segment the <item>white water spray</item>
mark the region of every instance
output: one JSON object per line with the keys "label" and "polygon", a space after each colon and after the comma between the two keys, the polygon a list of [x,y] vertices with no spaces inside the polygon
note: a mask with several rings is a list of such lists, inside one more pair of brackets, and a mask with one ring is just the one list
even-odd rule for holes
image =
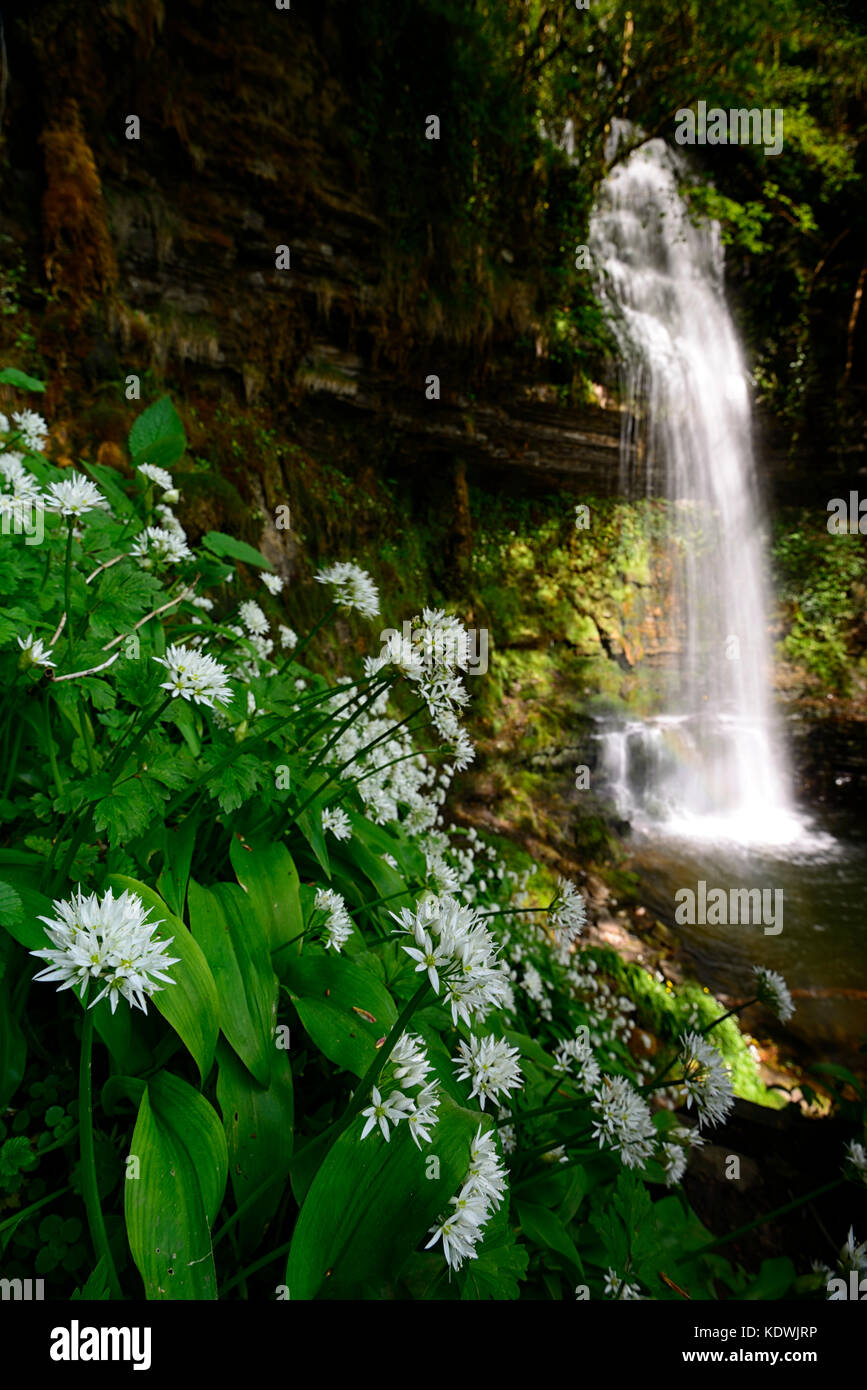
{"label": "white water spray", "polygon": [[749,397],[744,364],[723,289],[723,256],[718,223],[692,224],[676,185],[681,158],[655,138],[614,169],[603,185],[590,224],[590,246],[600,288],[620,349],[625,408],[622,459],[624,488],[668,498],[668,542],[672,565],[672,620],[679,652],[658,719],[631,722],[602,734],[603,764],[622,813],[635,823],[649,822],[689,836],[778,844],[803,838],[804,824],[792,809],[787,761],[771,699],[770,599],[765,572],[766,539],[756,486]]}

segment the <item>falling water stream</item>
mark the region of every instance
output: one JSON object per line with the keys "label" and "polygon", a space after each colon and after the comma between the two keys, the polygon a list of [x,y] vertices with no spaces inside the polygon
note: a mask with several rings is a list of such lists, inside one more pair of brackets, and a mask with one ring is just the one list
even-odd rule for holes
{"label": "falling water stream", "polygon": [[[618,813],[632,825],[635,862],[660,916],[670,907],[675,889],[704,879],[715,886],[782,886],[788,907],[783,934],[765,935],[761,926],[685,928],[691,949],[706,962],[708,976],[725,989],[745,982],[750,961],[760,961],[788,972],[804,997],[823,1000],[821,1008],[807,1005],[807,1023],[829,1036],[859,1032],[865,1025],[864,1005],[840,1024],[863,985],[867,960],[857,903],[864,892],[863,853],[841,843],[794,804],[785,740],[773,704],[765,522],[757,487],[748,381],[737,334],[724,294],[724,259],[718,223],[693,224],[677,188],[682,157],[654,138],[615,167],[601,188],[591,221],[590,248],[601,297],[620,348],[624,416],[621,491],[665,500],[665,546],[672,576],[666,602],[676,655],[662,675],[654,674],[657,709],[646,718],[611,718],[599,724],[600,771]],[[839,955],[828,956],[835,935]]]}

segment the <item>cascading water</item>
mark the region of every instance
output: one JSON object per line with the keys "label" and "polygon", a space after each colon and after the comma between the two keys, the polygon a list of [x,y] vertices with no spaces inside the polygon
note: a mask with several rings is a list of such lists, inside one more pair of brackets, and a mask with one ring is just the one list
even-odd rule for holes
{"label": "cascading water", "polygon": [[591,220],[590,247],[601,294],[620,348],[625,407],[622,463],[625,486],[667,498],[667,543],[672,566],[671,611],[678,652],[658,717],[610,728],[601,735],[603,768],[623,814],[636,824],[649,821],[680,834],[779,844],[803,836],[803,823],[792,810],[787,761],[773,710],[763,518],[757,495],[747,380],[735,328],[724,298],[722,245],[717,222],[693,225],[676,187],[681,158],[657,138],[632,153],[604,182]]}

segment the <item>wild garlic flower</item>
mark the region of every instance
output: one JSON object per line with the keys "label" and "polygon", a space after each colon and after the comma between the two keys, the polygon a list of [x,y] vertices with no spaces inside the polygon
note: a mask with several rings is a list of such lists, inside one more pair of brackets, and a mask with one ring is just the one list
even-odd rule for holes
{"label": "wild garlic flower", "polygon": [[687,1169],[687,1150],[678,1143],[664,1142],[661,1146],[661,1160],[666,1176],[666,1185],[670,1187],[681,1181]]}
{"label": "wild garlic flower", "polygon": [[838,1269],[844,1273],[854,1270],[858,1272],[867,1270],[867,1242],[857,1243],[854,1233],[854,1228],[850,1226],[846,1242],[841,1249],[838,1256]]}
{"label": "wild garlic flower", "polygon": [[32,633],[28,633],[26,638],[17,637],[17,641],[22,651],[22,655],[19,659],[19,664],[24,666],[37,665],[44,667],[53,667],[57,664],[51,659],[53,648],[46,649],[42,639],[34,639]]}
{"label": "wild garlic flower", "polygon": [[147,920],[150,915],[139,896],[127,890],[116,899],[111,889],[99,900],[96,894],[85,896],[79,886],[72,899],[54,901],[56,918],[39,917],[45,923],[52,946],[29,952],[48,961],[49,965],[34,977],[37,981],[60,982],[59,990],[84,986],[82,998],[86,996],[91,981],[102,982],[103,988],[91,1003],[91,1007],[109,995],[113,1015],[119,995],[146,1013],[145,997],[175,982],[166,969],[180,960],[165,956],[171,941],[156,941],[153,937],[163,922]]}
{"label": "wild garlic flower", "polygon": [[334,949],[338,954],[353,933],[353,924],[345,905],[345,901],[341,894],[331,889],[318,888],[314,900],[314,909],[326,912],[325,934],[325,949]]}
{"label": "wild garlic flower", "polygon": [[281,592],[284,586],[284,580],[278,575],[263,572],[261,575],[262,582],[268,590],[270,594],[275,596]]}
{"label": "wild garlic flower", "polygon": [[166,470],[156,465],[146,463],[139,466],[138,473],[157,486],[165,493],[176,491],[171,474]]}
{"label": "wild garlic flower", "polygon": [[401,1119],[406,1119],[412,1110],[412,1100],[399,1091],[392,1091],[384,1101],[377,1087],[373,1086],[371,1092],[371,1105],[360,1112],[366,1121],[361,1134],[362,1141],[378,1125],[386,1142],[390,1142],[389,1124],[397,1125]]}
{"label": "wild garlic flower", "polygon": [[554,1070],[562,1072],[575,1078],[583,1090],[589,1091],[598,1086],[602,1078],[602,1074],[588,1039],[580,1036],[560,1042],[555,1049],[555,1061]]}
{"label": "wild garlic flower", "polygon": [[606,1145],[618,1153],[625,1167],[643,1167],[652,1155],[657,1135],[648,1105],[624,1076],[605,1076],[593,1096],[590,1106],[598,1118],[594,1121],[593,1137],[598,1138],[600,1148]]}
{"label": "wild garlic flower", "polygon": [[297,634],[290,628],[284,624],[279,625],[280,646],[285,650],[294,650],[297,645],[298,639]]}
{"label": "wild garlic flower", "polygon": [[130,556],[146,561],[156,561],[164,563],[178,563],[192,556],[192,552],[187,544],[183,533],[154,526],[148,526],[139,534],[130,550]]}
{"label": "wild garlic flower", "polygon": [[269,628],[269,622],[261,607],[254,601],[250,600],[241,604],[239,608],[239,615],[244,626],[248,633],[261,636],[267,633]]}
{"label": "wild garlic flower", "polygon": [[688,1032],[681,1036],[679,1061],[683,1072],[682,1084],[685,1091],[687,1108],[695,1102],[699,1127],[706,1123],[715,1125],[723,1121],[734,1106],[734,1098],[730,1076],[719,1051],[696,1032]]}
{"label": "wild garlic flower", "polygon": [[376,617],[380,611],[378,590],[370,575],[353,563],[338,562],[316,574],[316,581],[330,586],[333,590],[333,600],[336,604],[356,611],[366,618]]}
{"label": "wild garlic flower", "polygon": [[624,1301],[644,1301],[637,1284],[630,1283],[620,1277],[613,1268],[609,1268],[605,1277],[604,1292],[607,1298]]}
{"label": "wild garlic flower", "polygon": [[422,1041],[418,1036],[403,1032],[392,1050],[389,1060],[389,1065],[392,1069],[394,1080],[400,1083],[402,1087],[421,1086],[426,1084],[428,1075],[432,1068]]}
{"label": "wild garlic flower", "polygon": [[165,657],[152,658],[167,669],[169,679],[161,684],[161,688],[170,691],[173,698],[180,696],[184,699],[213,709],[216,703],[226,705],[232,700],[232,691],[227,682],[226,668],[203,652],[181,645],[172,645],[168,649]]}
{"label": "wild garlic flower", "polygon": [[521,1055],[518,1047],[510,1047],[504,1039],[491,1037],[481,1038],[472,1035],[468,1044],[462,1041],[458,1045],[458,1056],[453,1060],[458,1080],[472,1080],[471,1098],[478,1096],[480,1108],[484,1110],[487,1098],[496,1101],[502,1093],[505,1097],[512,1091],[524,1087],[521,1071],[516,1059]]}
{"label": "wild garlic flower", "polygon": [[508,985],[497,964],[497,944],[474,910],[447,896],[440,898],[430,895],[419,901],[414,911],[407,908],[391,914],[400,929],[412,936],[413,944],[403,946],[404,951],[416,962],[415,973],[426,972],[434,991],[439,995],[442,986],[445,1001],[449,1004],[454,1025],[460,1020],[469,1023],[472,1017],[483,1018],[490,1009],[502,1007]]}
{"label": "wild garlic flower", "polygon": [[863,1182],[867,1183],[867,1150],[863,1144],[852,1139],[846,1146],[846,1155],[845,1164],[851,1166],[846,1168],[847,1176],[858,1176]]}
{"label": "wild garlic flower", "polygon": [[430,1248],[440,1239],[446,1261],[450,1269],[459,1269],[464,1260],[478,1258],[477,1246],[483,1239],[485,1227],[493,1212],[499,1208],[506,1190],[506,1173],[494,1147],[494,1130],[483,1133],[480,1125],[471,1147],[470,1164],[462,1189],[449,1203],[455,1209],[430,1230],[431,1238],[425,1248]]}
{"label": "wild garlic flower", "polygon": [[341,807],[326,807],[322,812],[322,823],[323,831],[330,832],[340,841],[345,841],[351,839],[352,835],[351,823],[346,812]]}
{"label": "wild garlic flower", "polygon": [[23,442],[28,450],[32,452],[43,452],[49,431],[46,421],[37,413],[26,409],[13,414],[13,420],[19,431]]}
{"label": "wild garlic flower", "polygon": [[754,966],[758,999],[770,1008],[782,1022],[786,1022],[794,1014],[795,1008],[785,980],[781,974],[761,966]]}
{"label": "wild garlic flower", "polygon": [[586,924],[587,917],[585,901],[572,882],[563,876],[558,879],[558,896],[550,915],[550,921],[560,943],[574,941],[581,932]]}
{"label": "wild garlic flower", "polygon": [[437,1110],[440,1104],[438,1087],[435,1082],[431,1082],[421,1090],[415,1099],[414,1108],[407,1118],[408,1129],[417,1148],[421,1149],[421,1141],[427,1143],[431,1142],[431,1134],[438,1122]]}
{"label": "wild garlic flower", "polygon": [[109,503],[92,481],[81,474],[69,470],[70,476],[49,484],[44,504],[47,510],[69,517],[79,517],[94,509],[109,509]]}

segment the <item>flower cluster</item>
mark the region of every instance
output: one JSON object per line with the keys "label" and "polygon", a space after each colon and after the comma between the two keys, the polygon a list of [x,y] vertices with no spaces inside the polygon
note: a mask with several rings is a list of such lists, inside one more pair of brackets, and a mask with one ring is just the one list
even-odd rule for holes
{"label": "flower cluster", "polygon": [[107,995],[114,1014],[119,995],[146,1013],[145,997],[174,982],[166,968],[180,961],[165,955],[171,942],[153,940],[162,921],[148,921],[151,909],[145,909],[140,896],[127,890],[116,899],[110,889],[100,901],[95,893],[85,897],[80,886],[72,898],[53,902],[56,918],[41,917],[53,946],[30,952],[50,963],[33,978],[47,982],[60,981],[59,990],[83,987],[82,1000],[91,980],[102,982],[103,989],[92,1001],[91,1008]]}
{"label": "flower cluster", "polygon": [[181,696],[184,700],[214,708],[215,704],[228,704],[233,696],[227,681],[226,669],[219,662],[202,652],[182,645],[172,645],[168,649],[165,657],[152,658],[167,669],[169,679],[161,684],[161,688],[169,690],[173,698]]}
{"label": "flower cluster", "polygon": [[[376,1085],[371,1089],[371,1104],[360,1113],[365,1121],[361,1135],[362,1140],[378,1126],[386,1142],[390,1142],[390,1125],[397,1127],[401,1120],[406,1120],[413,1141],[419,1149],[422,1141],[429,1143],[431,1131],[436,1127],[439,1098],[437,1084],[427,1080],[432,1068],[421,1040],[418,1036],[403,1032],[394,1045],[386,1067],[393,1087],[385,1098]],[[411,1090],[416,1090],[415,1096],[407,1094]]]}
{"label": "flower cluster", "polygon": [[338,955],[353,933],[353,923],[346,909],[343,896],[334,890],[317,888],[314,900],[314,908],[326,914],[324,943],[326,949],[334,949]]}
{"label": "flower cluster", "polygon": [[586,1091],[592,1090],[601,1082],[601,1071],[589,1041],[585,1036],[580,1036],[560,1042],[555,1049],[555,1071],[560,1071],[575,1077],[582,1089]]}
{"label": "flower cluster", "polygon": [[450,1269],[458,1270],[465,1260],[479,1257],[477,1247],[484,1234],[484,1229],[493,1212],[499,1209],[506,1189],[506,1173],[495,1149],[495,1130],[484,1133],[480,1124],[471,1147],[469,1170],[459,1193],[451,1199],[452,1211],[430,1230],[431,1238],[425,1248],[430,1248],[441,1240],[446,1261]]}
{"label": "flower cluster", "polygon": [[459,1057],[452,1061],[457,1069],[457,1080],[472,1080],[471,1098],[478,1096],[480,1108],[484,1111],[486,1099],[496,1101],[501,1093],[505,1095],[523,1086],[521,1071],[516,1059],[521,1055],[518,1047],[510,1047],[502,1038],[488,1037],[482,1038],[472,1035],[468,1044],[462,1041],[458,1046]]}
{"label": "flower cluster", "polygon": [[754,966],[758,999],[772,1009],[781,1022],[786,1022],[793,1015],[795,1008],[786,982],[781,974],[762,966]]}
{"label": "flower cluster", "polygon": [[431,895],[420,900],[414,911],[404,908],[391,915],[403,931],[411,934],[414,944],[402,946],[404,950],[416,963],[416,973],[426,971],[431,985],[438,996],[442,985],[444,998],[449,1004],[454,1025],[460,1020],[469,1024],[473,1016],[482,1020],[490,1009],[501,1007],[505,999],[506,981],[497,963],[497,944],[474,910],[447,896],[441,898]]}
{"label": "flower cluster", "polygon": [[683,1072],[681,1083],[686,1094],[686,1104],[689,1109],[695,1102],[699,1127],[707,1123],[714,1125],[723,1121],[734,1106],[734,1098],[731,1079],[719,1051],[706,1041],[701,1035],[694,1032],[686,1032],[680,1039],[679,1061]]}
{"label": "flower cluster", "polygon": [[550,922],[561,945],[573,942],[581,932],[586,924],[587,917],[585,901],[572,882],[561,876],[558,880],[558,896],[551,911]]}
{"label": "flower cluster", "polygon": [[317,582],[329,585],[333,591],[333,600],[336,604],[358,612],[364,617],[371,618],[379,614],[379,596],[377,588],[369,574],[353,563],[347,562],[338,562],[316,574],[315,578]]}
{"label": "flower cluster", "polygon": [[643,1167],[652,1155],[657,1135],[648,1106],[625,1076],[605,1076],[602,1084],[595,1090],[590,1106],[597,1117],[593,1129],[593,1137],[598,1138],[600,1148],[606,1144],[619,1154],[624,1165],[630,1168]]}

